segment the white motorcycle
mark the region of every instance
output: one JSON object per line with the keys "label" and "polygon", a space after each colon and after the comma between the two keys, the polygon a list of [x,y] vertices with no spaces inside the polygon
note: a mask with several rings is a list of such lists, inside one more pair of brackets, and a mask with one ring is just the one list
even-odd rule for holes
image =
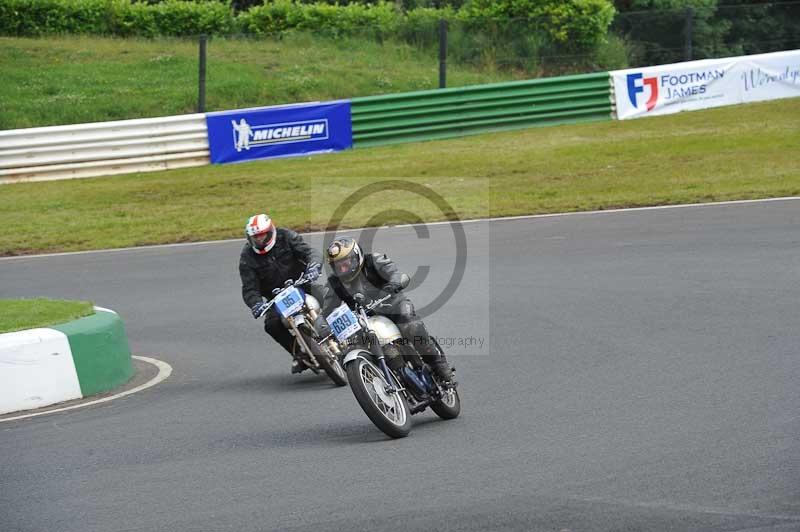
{"label": "white motorcycle", "polygon": [[283,324],[295,338],[293,357],[316,373],[322,369],[337,386],[347,385],[347,377],[340,361],[341,351],[335,337],[330,332],[320,330],[317,321],[321,311],[320,304],[316,298],[302,290],[301,286],[311,280],[302,275],[296,281],[287,280],[283,288],[277,288],[272,291],[276,296],[265,305],[259,317],[263,317],[274,304]]}

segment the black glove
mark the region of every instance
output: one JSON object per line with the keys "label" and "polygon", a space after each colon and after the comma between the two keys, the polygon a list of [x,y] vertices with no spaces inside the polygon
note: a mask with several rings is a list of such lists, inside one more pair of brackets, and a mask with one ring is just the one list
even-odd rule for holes
{"label": "black glove", "polygon": [[403,289],[402,285],[398,283],[393,282],[389,282],[384,285],[382,289],[384,291],[391,294],[396,294],[402,291]]}
{"label": "black glove", "polygon": [[251,311],[255,319],[257,319],[262,316],[261,315],[267,303],[262,301],[256,304],[251,307]]}
{"label": "black glove", "polygon": [[320,277],[322,268],[320,264],[315,262],[313,262],[308,264],[304,275],[309,281],[315,281]]}

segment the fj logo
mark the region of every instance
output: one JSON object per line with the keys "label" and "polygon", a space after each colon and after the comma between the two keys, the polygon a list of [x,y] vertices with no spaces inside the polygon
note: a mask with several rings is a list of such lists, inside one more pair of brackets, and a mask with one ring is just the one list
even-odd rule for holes
{"label": "fj logo", "polygon": [[644,92],[645,87],[649,87],[649,96],[646,102],[646,108],[648,112],[653,109],[657,103],[659,94],[658,85],[658,79],[655,77],[644,78],[641,73],[627,74],[627,83],[628,95],[632,105],[636,108],[639,108],[637,95]]}

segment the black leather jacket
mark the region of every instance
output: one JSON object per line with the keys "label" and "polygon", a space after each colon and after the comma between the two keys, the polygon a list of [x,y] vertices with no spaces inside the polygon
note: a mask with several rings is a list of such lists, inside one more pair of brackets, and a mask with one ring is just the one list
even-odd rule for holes
{"label": "black leather jacket", "polygon": [[[352,308],[353,304],[352,295],[356,293],[364,294],[367,302],[387,295],[381,290],[385,284],[391,282],[400,284],[402,280],[402,274],[392,260],[382,253],[366,253],[364,259],[364,266],[358,276],[352,281],[345,283],[334,275],[328,276],[328,287],[325,293],[323,307],[323,314],[327,315],[344,301]],[[401,292],[386,302],[393,306],[406,298]]]}
{"label": "black leather jacket", "polygon": [[283,228],[277,228],[276,243],[270,251],[263,255],[256,254],[247,242],[243,247],[239,262],[239,270],[242,283],[242,296],[245,303],[249,308],[262,301],[262,297],[273,298],[272,289],[283,286],[286,279],[297,279],[305,270],[308,264],[314,262],[322,265],[321,254],[306,243],[299,234],[291,230]]}

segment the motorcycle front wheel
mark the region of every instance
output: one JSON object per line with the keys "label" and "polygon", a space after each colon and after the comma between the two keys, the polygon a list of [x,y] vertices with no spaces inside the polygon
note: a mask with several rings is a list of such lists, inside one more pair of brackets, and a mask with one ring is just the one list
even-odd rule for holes
{"label": "motorcycle front wheel", "polygon": [[457,389],[453,387],[444,391],[442,399],[430,405],[432,410],[442,419],[454,419],[460,414],[461,404]]}
{"label": "motorcycle front wheel", "polygon": [[338,358],[335,354],[330,352],[327,347],[322,347],[309,335],[305,331],[300,331],[301,335],[321,367],[332,381],[338,386],[345,386],[347,383],[347,375]]}
{"label": "motorcycle front wheel", "polygon": [[393,438],[401,438],[407,436],[411,429],[410,411],[406,400],[400,392],[386,393],[387,382],[381,370],[374,363],[362,358],[358,358],[348,364],[346,369],[349,383],[355,397],[359,404],[372,422],[383,432]]}

